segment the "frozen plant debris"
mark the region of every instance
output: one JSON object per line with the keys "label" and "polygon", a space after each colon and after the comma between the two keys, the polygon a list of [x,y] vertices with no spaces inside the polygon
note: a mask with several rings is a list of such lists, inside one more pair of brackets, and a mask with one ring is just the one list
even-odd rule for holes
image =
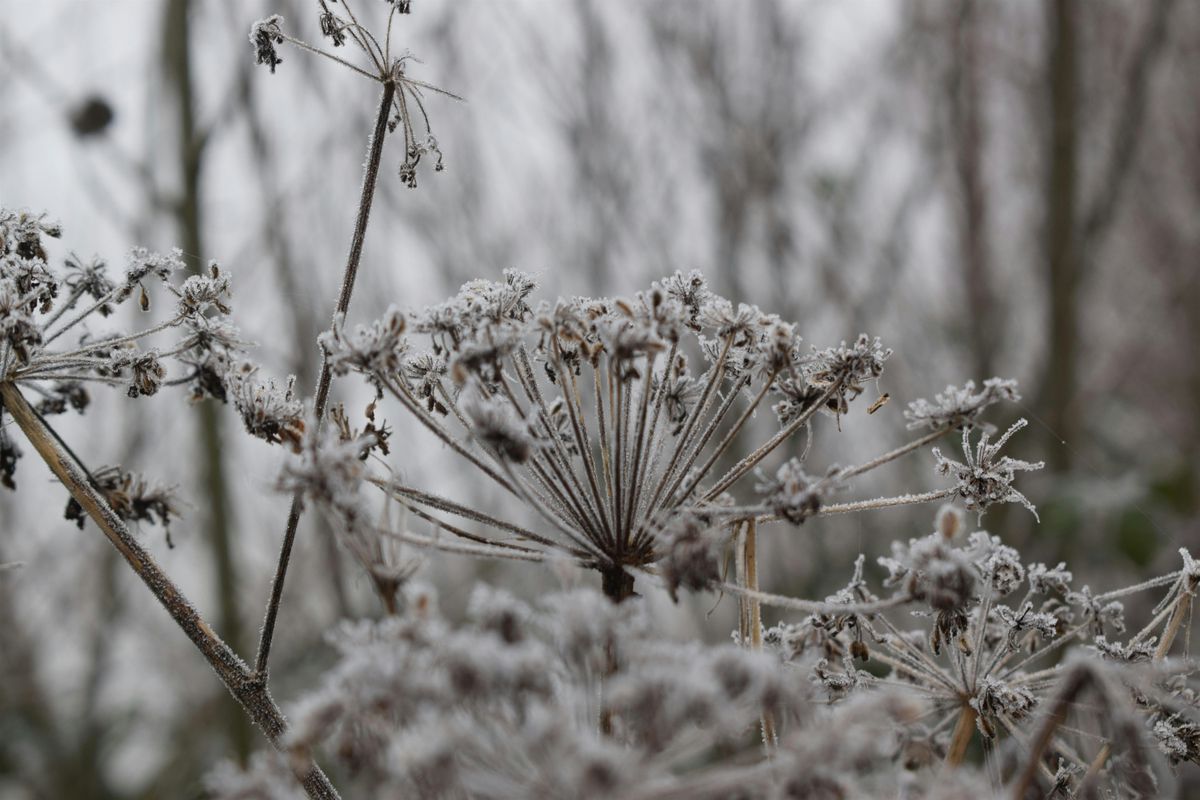
{"label": "frozen plant debris", "polygon": [[250,34],[250,41],[254,49],[257,64],[266,65],[273,75],[277,67],[282,61],[277,52],[276,45],[283,45],[284,39],[282,31],[283,17],[278,14],[273,14],[253,24]]}

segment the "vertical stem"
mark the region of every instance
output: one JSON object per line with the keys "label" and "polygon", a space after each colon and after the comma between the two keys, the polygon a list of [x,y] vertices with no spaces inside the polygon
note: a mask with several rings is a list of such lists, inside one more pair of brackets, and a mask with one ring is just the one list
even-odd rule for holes
{"label": "vertical stem", "polygon": [[[759,584],[757,572],[756,520],[752,518],[745,523],[744,536],[745,587],[753,592],[759,592]],[[749,604],[749,636],[750,648],[757,653],[763,650],[761,604],[757,597],[742,598],[742,602]],[[777,741],[776,727],[772,712],[765,708],[760,715],[760,721],[764,749],[769,757]]]}
{"label": "vertical stem", "polygon": [[[613,604],[620,604],[634,595],[634,577],[621,568],[614,566],[602,570],[602,586],[605,594]],[[606,647],[606,661],[603,679],[605,682],[617,673],[619,666],[616,650],[612,641]],[[611,736],[613,732],[613,717],[611,708],[602,707],[600,718],[600,730],[603,735]]]}
{"label": "vertical stem", "polygon": [[[1077,174],[1078,139],[1077,122],[1078,83],[1075,0],[1055,0],[1045,5],[1047,16],[1047,82],[1050,93],[1050,122],[1046,156],[1046,218],[1045,222],[1048,355],[1044,369],[1040,407],[1054,438],[1074,441],[1078,415],[1072,412],[1076,376],[1077,326],[1077,292],[1081,268],[1077,230],[1078,179]],[[1070,468],[1071,450],[1055,445],[1046,450],[1050,469],[1062,472]]]}
{"label": "vertical stem", "polygon": [[[396,88],[393,80],[389,78],[383,82],[383,89],[364,174],[356,222],[335,312],[344,314],[348,309],[358,270],[380,165],[387,124]],[[258,674],[265,676],[278,612],[295,537],[303,507],[301,494],[297,492],[293,497],[287,520],[284,538],[261,633],[255,669]],[[314,403],[314,412],[317,426],[321,425],[327,405],[332,376],[327,357],[323,354]]]}
{"label": "vertical stem", "polygon": [[602,589],[606,596],[615,604],[619,604],[634,595],[634,580],[633,576],[620,567],[609,567],[602,572]]}
{"label": "vertical stem", "polygon": [[1073,797],[1086,797],[1091,795],[1083,793],[1091,780],[1101,771],[1111,755],[1111,744],[1106,742],[1100,749],[1097,754],[1090,763],[1085,773],[1080,779],[1077,788]]}

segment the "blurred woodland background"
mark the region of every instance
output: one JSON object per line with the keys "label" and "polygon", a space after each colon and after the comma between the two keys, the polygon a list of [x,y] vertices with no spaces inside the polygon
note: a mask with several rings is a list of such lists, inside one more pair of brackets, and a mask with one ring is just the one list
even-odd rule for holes
{"label": "blurred woodland background", "polygon": [[[402,155],[391,142],[351,319],[370,320],[392,303],[415,308],[450,296],[462,282],[513,267],[536,273],[549,294],[630,293],[675,270],[702,269],[716,291],[795,320],[806,340],[822,347],[866,330],[896,349],[881,385],[893,402],[839,434],[826,425],[813,446],[847,461],[904,440],[903,405],[952,383],[998,375],[1019,379],[1031,428],[1017,455],[1049,464],[1022,486],[1042,515],[993,511],[986,526],[1032,558],[1069,561],[1078,578],[1100,588],[1175,566],[1178,546],[1200,547],[1200,96],[1200,4],[1170,0],[993,0],[672,2],[420,0],[396,32],[416,58],[408,73],[464,96],[465,104],[434,96],[427,105],[447,166],[408,190],[394,174]],[[351,224],[376,90],[343,71],[290,50],[276,76],[255,68],[245,33],[256,18],[280,12],[305,39],[319,38],[311,0],[115,0],[101,4],[56,1],[10,7],[0,20],[0,205],[49,211],[80,256],[101,255],[119,270],[130,246],[181,247],[192,267],[216,258],[234,277],[236,314],[266,365],[311,387]],[[258,741],[237,706],[104,540],[60,517],[67,493],[27,458],[22,500],[0,489],[0,561],[23,565],[0,573],[0,798],[200,797],[199,777],[220,757],[243,758]],[[169,547],[157,529],[145,541],[231,644],[248,654],[261,616],[289,498],[270,490],[282,453],[244,435],[231,410],[160,396],[134,404],[115,394],[94,399],[104,412],[61,426],[89,464],[121,463],[177,485],[190,503]],[[304,524],[280,627],[274,676],[281,702],[329,662],[321,636],[337,618],[377,613],[357,569],[310,514]],[[820,521],[766,535],[764,588],[812,597],[840,582],[858,550],[879,556],[889,540],[927,533],[929,509]],[[407,471],[482,505],[495,499],[456,477],[453,460],[397,414],[393,442]],[[649,601],[681,635],[727,638],[734,610],[706,596],[673,605],[663,596]],[[469,582],[522,568],[430,557],[424,572],[452,611]],[[926,451],[875,479],[879,493],[927,489],[935,481]],[[522,586],[531,594],[553,578],[526,571]],[[368,396],[342,398],[357,410]]]}

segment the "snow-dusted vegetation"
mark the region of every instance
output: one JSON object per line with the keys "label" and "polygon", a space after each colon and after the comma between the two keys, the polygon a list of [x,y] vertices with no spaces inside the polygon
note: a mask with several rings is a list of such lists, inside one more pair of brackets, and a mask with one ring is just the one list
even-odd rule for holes
{"label": "snow-dusted vegetation", "polygon": [[[379,211],[394,186],[423,195],[454,171],[455,150],[437,138],[466,99],[420,76],[438,69],[407,51],[410,1],[304,0],[304,25],[275,12],[250,25],[243,91],[272,91],[288,70],[339,71],[374,91],[374,104],[350,109],[344,90],[321,98],[365,160],[357,176],[309,163],[325,182],[358,187],[337,273],[307,282],[286,269],[265,278],[232,259],[201,260],[200,193],[188,160],[209,136],[182,114],[183,189],[164,205],[178,215],[184,248],[157,251],[133,237],[121,262],[84,257],[52,209],[0,208],[0,678],[0,797],[204,796],[219,800],[306,798],[1106,798],[1186,796],[1200,757],[1200,683],[1189,646],[1200,571],[1185,534],[1165,534],[1136,500],[1129,505],[1164,539],[1134,565],[1114,560],[1139,543],[1037,538],[1040,530],[1079,532],[1063,521],[1082,492],[1096,518],[1115,506],[1095,472],[1071,473],[1079,428],[1080,397],[1049,367],[1029,401],[1016,379],[991,376],[1003,323],[972,271],[966,290],[974,375],[921,374],[919,350],[935,346],[868,312],[878,276],[867,274],[860,295],[826,275],[829,298],[808,314],[727,263],[713,273],[650,256],[599,295],[585,264],[538,271],[457,264],[450,298],[381,286],[365,249],[395,221]],[[1171,3],[1166,0],[1148,18],[1128,90],[1141,91]],[[197,419],[196,480],[182,490],[171,434]],[[246,111],[253,162],[263,169],[270,126],[308,125],[302,115],[263,120]],[[688,23],[659,9],[646,27],[665,49],[687,46]],[[1048,1],[1051,70],[1060,66],[1067,0]],[[268,303],[320,305],[316,324],[287,325]],[[65,604],[81,574],[100,581],[98,610]],[[289,249],[290,227],[268,204],[263,224],[272,248]],[[147,777],[149,762],[189,764],[183,784]],[[80,137],[107,136],[96,106],[71,122]],[[1084,241],[1116,212],[1101,203],[1083,216]],[[121,730],[106,720],[125,705],[144,709]],[[784,165],[768,159],[746,175],[782,179]],[[722,147],[771,148],[735,130]],[[964,2],[955,35],[978,35]],[[1118,124],[1114,153],[1130,159],[1128,132]],[[297,360],[279,370],[281,341],[296,346]],[[792,259],[776,230],[767,250]],[[212,566],[191,555],[210,539]],[[145,742],[170,728],[180,740]]]}

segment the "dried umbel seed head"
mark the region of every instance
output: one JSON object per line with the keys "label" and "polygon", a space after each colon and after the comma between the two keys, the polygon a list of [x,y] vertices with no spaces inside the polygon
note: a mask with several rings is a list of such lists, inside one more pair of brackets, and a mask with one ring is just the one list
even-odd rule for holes
{"label": "dried umbel seed head", "polygon": [[230,292],[230,278],[222,274],[216,262],[210,262],[208,275],[190,275],[178,289],[170,287],[179,299],[178,312],[181,317],[199,317],[204,315],[211,309],[221,314],[230,314],[231,310],[227,303]]}
{"label": "dried umbel seed head", "polygon": [[[94,486],[104,497],[110,507],[120,519],[129,522],[145,522],[161,525],[165,533],[168,546],[173,547],[169,526],[171,519],[180,515],[179,504],[175,494],[178,487],[161,485],[139,474],[125,470],[118,466],[108,466],[95,471],[91,475]],[[81,530],[88,516],[73,497],[68,502],[64,515],[65,519],[75,521]]]}
{"label": "dried umbel seed head", "polygon": [[353,370],[368,376],[379,376],[378,380],[400,373],[404,366],[405,358],[409,348],[405,334],[408,321],[394,304],[387,311],[383,317],[369,325],[359,325],[351,332],[346,330],[344,314],[336,314],[331,330],[321,335],[319,341],[334,374],[343,375]]}
{"label": "dried umbel seed head", "polygon": [[130,379],[126,394],[131,398],[154,395],[159,390],[167,372],[160,362],[158,353],[152,350],[147,352],[129,351],[121,352],[111,360],[112,371],[118,375],[128,372]]}
{"label": "dried umbel seed head", "polygon": [[877,560],[890,572],[884,586],[896,585],[902,582],[906,590],[915,600],[928,602],[937,612],[965,608],[972,598],[976,582],[976,571],[970,560],[961,550],[950,545],[938,534],[918,540],[911,540],[907,546],[893,542],[893,556]]}
{"label": "dried umbel seed head", "polygon": [[831,468],[827,475],[821,478],[814,478],[806,473],[798,459],[793,458],[784,463],[777,471],[773,478],[761,478],[754,488],[763,498],[764,505],[773,514],[794,524],[800,524],[818,513],[826,496],[842,486],[837,477],[839,471],[837,467]]}
{"label": "dried umbel seed head", "polygon": [[892,349],[884,348],[879,337],[872,338],[863,332],[849,347],[844,341],[840,346],[818,350],[814,348],[810,370],[809,383],[821,389],[833,390],[833,394],[827,401],[827,408],[839,416],[849,410],[849,402],[863,392],[863,383],[879,378],[883,371],[885,362],[892,355]]}
{"label": "dried umbel seed head", "polygon": [[522,465],[529,459],[536,445],[530,429],[529,423],[519,417],[510,404],[497,397],[487,397],[477,388],[465,390],[466,397],[461,401],[461,409],[471,424],[471,436],[498,455],[502,460]]}
{"label": "dried umbel seed head", "polygon": [[992,378],[984,381],[982,389],[977,392],[974,381],[967,381],[961,388],[951,385],[942,392],[935,395],[933,401],[919,399],[909,404],[908,408],[904,413],[909,429],[927,427],[932,430],[945,430],[962,427],[981,427],[989,432],[993,427],[979,422],[982,412],[992,405],[1004,401],[1015,402],[1021,400],[1015,380]]}

